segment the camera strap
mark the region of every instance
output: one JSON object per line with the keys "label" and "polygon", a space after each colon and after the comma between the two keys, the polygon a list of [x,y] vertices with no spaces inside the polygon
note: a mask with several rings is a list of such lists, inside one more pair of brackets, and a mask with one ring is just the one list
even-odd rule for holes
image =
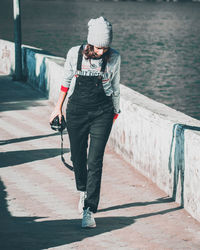
{"label": "camera strap", "polygon": [[66,167],[72,171],[74,171],[74,168],[66,162],[63,155],[64,155],[63,148],[63,133],[64,132],[60,131],[61,135],[61,159],[63,163]]}

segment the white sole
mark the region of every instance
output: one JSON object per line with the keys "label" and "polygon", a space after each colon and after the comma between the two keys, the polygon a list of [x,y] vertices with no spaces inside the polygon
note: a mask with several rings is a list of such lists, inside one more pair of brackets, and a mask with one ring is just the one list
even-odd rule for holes
{"label": "white sole", "polygon": [[87,226],[80,226],[84,229],[95,228],[96,227],[96,223],[95,225]]}

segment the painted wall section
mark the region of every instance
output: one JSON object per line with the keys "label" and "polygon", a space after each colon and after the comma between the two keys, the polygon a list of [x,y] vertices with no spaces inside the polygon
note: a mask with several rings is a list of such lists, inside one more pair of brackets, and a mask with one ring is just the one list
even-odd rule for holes
{"label": "painted wall section", "polygon": [[[163,104],[154,101],[122,85],[121,86],[121,113],[118,118],[113,127],[109,141],[109,146],[143,174],[149,178],[170,196],[180,204],[195,218],[200,221],[200,125],[200,121],[194,119],[182,113],[172,109]],[[23,45],[22,49],[23,55],[23,71],[24,79],[30,84],[44,92],[48,96],[49,100],[55,103],[57,100],[63,73],[64,58],[57,57],[50,55],[42,50]],[[0,40],[0,71],[8,74],[12,74],[14,67],[14,44],[7,41]]]}
{"label": "painted wall section", "polygon": [[13,74],[15,66],[15,58],[14,47],[14,43],[7,41],[1,40],[0,38],[0,72],[2,73],[9,74]]}
{"label": "painted wall section", "polygon": [[44,51],[40,49],[26,46],[23,45],[22,49],[23,55],[23,73],[24,79],[28,82],[33,86],[44,92],[52,102],[56,102],[58,97],[59,91],[60,91],[61,81],[63,77],[63,67],[65,59],[51,55]]}

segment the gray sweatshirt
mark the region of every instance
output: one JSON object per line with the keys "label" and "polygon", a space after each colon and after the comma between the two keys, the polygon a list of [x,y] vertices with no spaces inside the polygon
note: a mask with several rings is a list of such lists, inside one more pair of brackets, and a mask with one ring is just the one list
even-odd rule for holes
{"label": "gray sweatshirt", "polygon": [[[115,114],[120,113],[119,101],[120,103],[120,68],[121,58],[119,53],[115,50],[111,48],[111,57],[107,63],[105,71],[103,74],[103,78],[102,82],[105,93],[108,97],[112,95],[113,104],[114,106],[114,110]],[[64,66],[64,73],[63,80],[61,84],[64,88],[69,88],[68,93],[68,98],[72,95],[75,85],[77,70],[76,71],[77,63],[78,53],[80,46],[75,46],[70,49],[67,54],[66,59]],[[102,59],[91,59],[91,62],[83,57],[82,64],[82,71],[77,73],[80,75],[92,76],[96,76],[100,75],[100,71],[102,63]]]}

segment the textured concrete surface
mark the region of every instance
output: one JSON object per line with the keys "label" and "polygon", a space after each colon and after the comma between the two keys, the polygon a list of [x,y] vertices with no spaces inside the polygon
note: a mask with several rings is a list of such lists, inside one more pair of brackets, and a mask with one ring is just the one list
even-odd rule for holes
{"label": "textured concrete surface", "polygon": [[[11,81],[10,77],[1,75],[0,80],[0,170],[0,249],[35,249],[113,249],[200,249],[200,224],[195,220],[183,209],[154,184],[143,176],[119,156],[107,148],[104,160],[104,166],[102,182],[101,198],[98,212],[95,216],[97,224],[97,229],[85,230],[80,228],[81,218],[77,211],[78,194],[75,188],[73,173],[64,167],[60,159],[60,136],[52,131],[47,123],[52,109],[52,104],[39,93],[26,84]],[[70,154],[67,134],[65,134],[65,157],[69,160]]]}
{"label": "textured concrete surface", "polygon": [[165,105],[154,101],[124,86],[121,86],[121,113],[111,136],[109,146],[143,174],[159,186],[165,192],[172,197],[180,204],[184,205],[185,209],[195,218],[200,222],[200,177],[199,173],[200,153],[200,121],[168,107]]}

